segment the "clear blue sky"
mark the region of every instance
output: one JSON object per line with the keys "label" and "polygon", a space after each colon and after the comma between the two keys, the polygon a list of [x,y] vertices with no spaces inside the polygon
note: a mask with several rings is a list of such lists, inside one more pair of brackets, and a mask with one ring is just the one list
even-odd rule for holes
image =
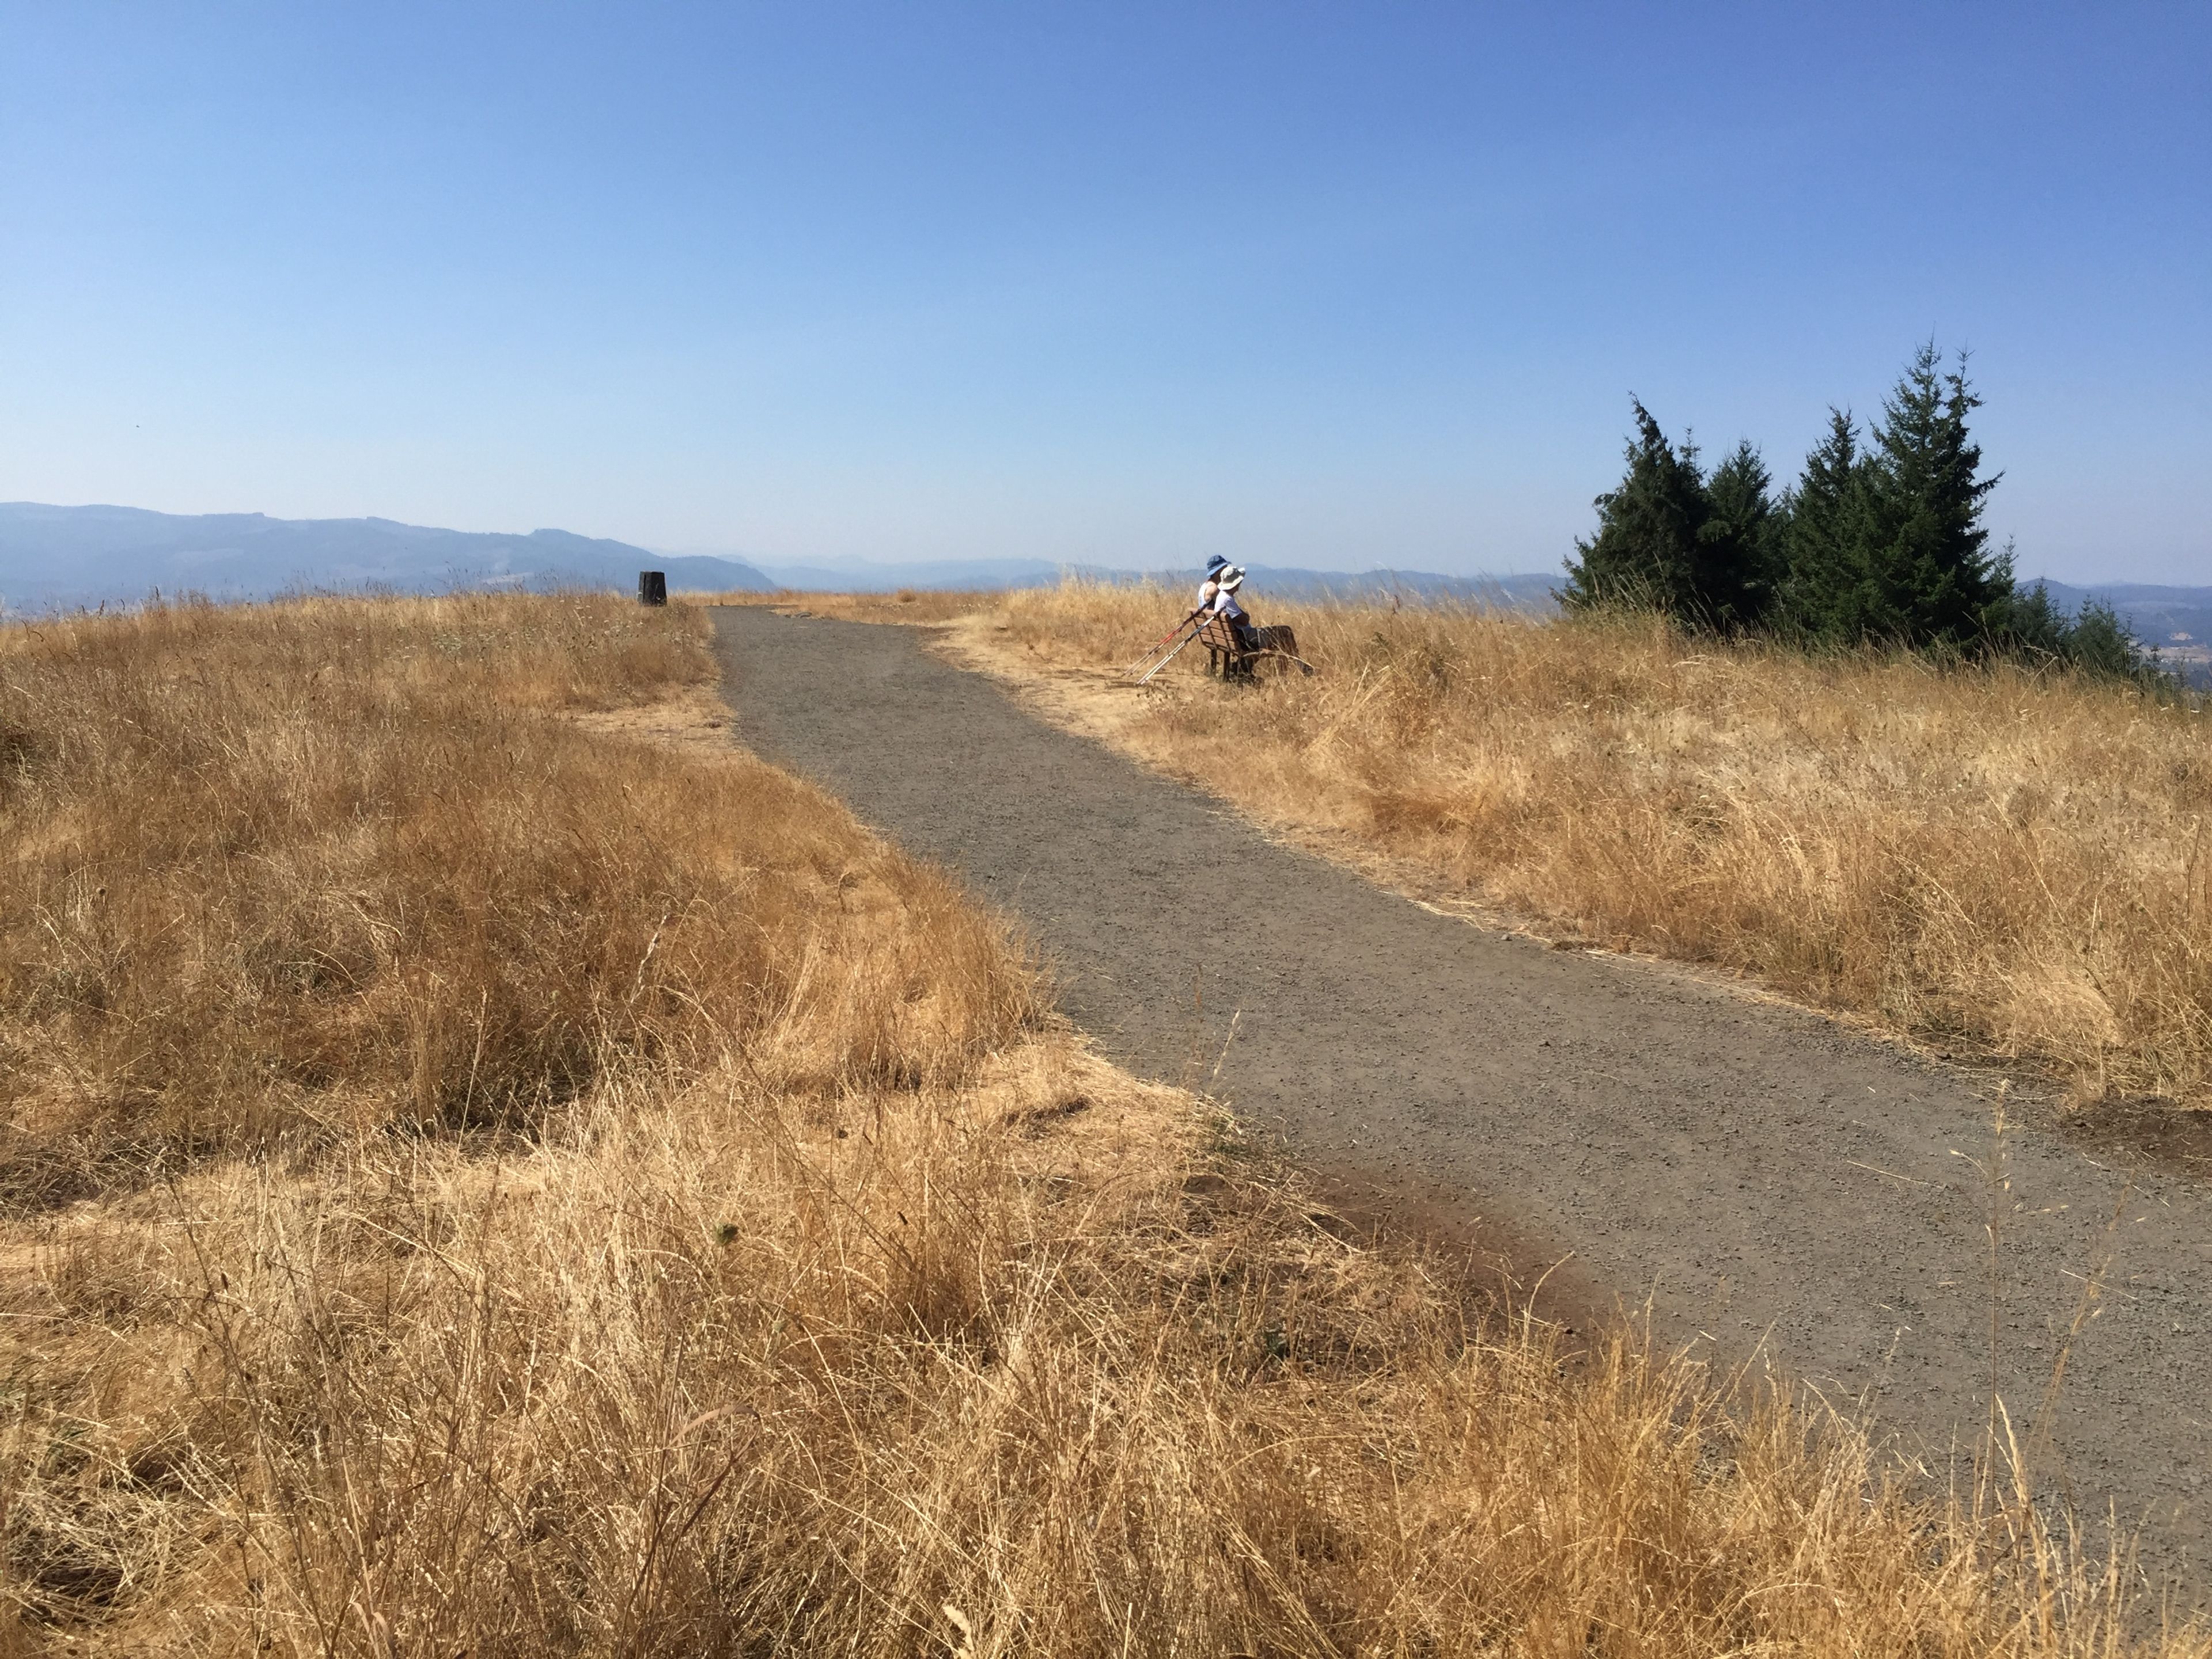
{"label": "clear blue sky", "polygon": [[1972,349],[1996,532],[2017,536],[2023,570],[2071,579],[2212,581],[2212,6],[2182,5],[928,5],[61,4],[0,3],[0,498],[405,520],[474,529],[568,528],[658,546],[781,560],[1025,556],[1151,566],[1219,550],[1265,563],[1499,571],[1553,568],[1619,471],[1632,392],[1713,453],[1748,434],[1791,477],[1832,401],[1870,411],[1918,341]]}

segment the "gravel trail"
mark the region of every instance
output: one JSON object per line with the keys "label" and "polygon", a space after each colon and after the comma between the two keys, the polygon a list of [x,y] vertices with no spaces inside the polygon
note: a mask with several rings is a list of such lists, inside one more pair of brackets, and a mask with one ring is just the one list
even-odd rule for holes
{"label": "gravel trail", "polygon": [[[1554,949],[1438,915],[1264,836],[1217,803],[1028,714],[992,681],[933,658],[918,630],[730,608],[713,612],[739,736],[763,753],[824,783],[892,839],[951,868],[1030,927],[1062,975],[1062,1006],[1114,1058],[1139,1073],[1201,1086],[1287,1142],[1340,1191],[1395,1195],[1407,1212],[1498,1243],[1524,1267],[1572,1255],[1559,1281],[1651,1310],[1657,1334],[1734,1361],[1765,1340],[1782,1363],[1839,1403],[1870,1401],[1883,1430],[1936,1460],[1981,1436],[1993,1377],[2024,1443],[2035,1420],[2039,1485],[2145,1528],[2146,1564],[2204,1598],[2212,1478],[2212,1187],[2082,1150],[2039,1126],[1993,1136],[1991,1103],[1976,1081],[1802,1012],[1755,1001],[1652,964]],[[2056,1409],[2039,1409],[2090,1276],[2109,1260],[2103,1296],[2070,1351]]]}

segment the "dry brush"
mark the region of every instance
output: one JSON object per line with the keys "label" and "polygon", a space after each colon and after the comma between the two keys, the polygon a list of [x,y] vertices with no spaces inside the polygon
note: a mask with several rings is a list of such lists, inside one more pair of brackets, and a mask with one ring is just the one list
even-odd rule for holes
{"label": "dry brush", "polygon": [[0,634],[9,1204],[0,1224],[0,1540],[9,1650],[353,1653],[2064,1653],[2209,1650],[2200,1632],[2122,1626],[2125,1582],[1988,1488],[1947,1502],[1912,1492],[1849,1425],[1614,1341],[1577,1355],[1562,1332],[1509,1318],[1419,1254],[1352,1246],[1312,1224],[1292,1175],[1250,1158],[1192,1100],[1113,1073],[1052,1024],[1020,942],[931,872],[869,837],[830,799],[732,749],[646,744],[603,714],[697,688],[709,674],[698,617],[596,600],[508,598],[161,611]]}

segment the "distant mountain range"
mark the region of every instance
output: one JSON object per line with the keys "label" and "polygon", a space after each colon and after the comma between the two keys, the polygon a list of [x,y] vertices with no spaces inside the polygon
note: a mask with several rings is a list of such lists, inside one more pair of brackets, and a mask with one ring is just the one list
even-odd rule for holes
{"label": "distant mountain range", "polygon": [[217,599],[264,598],[294,589],[437,591],[485,586],[634,588],[641,568],[664,569],[672,587],[688,591],[771,590],[779,585],[750,565],[725,559],[666,556],[623,543],[544,529],[524,534],[474,533],[410,526],[380,519],[285,520],[257,514],[175,515],[115,506],[63,507],[0,502],[0,601],[9,612],[143,600],[153,593],[201,593]]}
{"label": "distant mountain range", "polygon": [[2093,599],[2109,605],[2141,643],[2156,648],[2166,665],[2199,687],[2212,687],[2212,587],[2118,584],[2085,588],[2046,580],[2051,598],[2068,612],[2077,612],[2083,603]]}
{"label": "distant mountain range", "polygon": [[1346,602],[1401,599],[1426,602],[1444,600],[1537,613],[1549,613],[1558,609],[1554,591],[1565,580],[1563,574],[1546,573],[1452,576],[1427,572],[1380,569],[1360,573],[1326,572],[1251,566],[1251,580],[1264,591],[1300,599],[1331,599]]}
{"label": "distant mountain range", "polygon": [[[758,564],[730,557],[672,555],[551,528],[520,534],[465,532],[375,519],[284,520],[256,514],[176,515],[113,506],[66,507],[0,502],[0,612],[21,613],[192,592],[219,599],[261,599],[294,590],[443,591],[454,588],[579,586],[633,591],[640,569],[662,569],[675,592],[890,591],[902,587],[986,591],[1048,585],[1070,574],[1103,580],[1156,580],[1196,586],[1196,567],[1140,573],[1032,560],[944,561],[907,564],[848,560],[813,565]],[[1261,598],[1453,600],[1539,613],[1552,611],[1558,574],[1450,576],[1417,571],[1328,572],[1253,562],[1252,586]],[[2049,581],[2051,596],[2070,613],[2092,597],[2110,604],[2136,637],[2195,680],[2212,680],[2212,587],[2124,584],[2081,587]]]}
{"label": "distant mountain range", "polygon": [[[465,532],[374,519],[286,520],[256,514],[177,515],[125,507],[0,503],[0,608],[16,613],[196,593],[218,599],[261,599],[292,591],[385,589],[415,592],[490,586],[633,588],[640,569],[664,570],[672,591],[890,591],[902,587],[990,591],[1054,584],[1070,573],[1100,580],[1196,584],[1197,568],[1139,573],[1021,559],[765,566],[724,556],[679,556],[550,528],[523,534]],[[1255,586],[1284,597],[1457,599],[1519,608],[1547,609],[1555,576],[1455,577],[1418,572],[1336,573],[1255,565]]]}
{"label": "distant mountain range", "polygon": [[841,560],[833,563],[804,564],[763,563],[759,567],[779,585],[795,591],[821,592],[879,592],[906,589],[969,592],[994,592],[1056,583],[1067,566],[1030,558],[890,563],[861,560]]}
{"label": "distant mountain range", "polygon": [[[1127,582],[1152,581],[1195,587],[1202,574],[1199,566],[1140,571],[1030,560],[939,562],[907,564],[846,561],[832,565],[763,564],[760,568],[786,587],[811,592],[889,592],[902,588],[988,592],[1050,585],[1070,574],[1097,580]],[[1553,609],[1552,591],[1564,578],[1548,574],[1462,576],[1382,569],[1358,573],[1318,571],[1255,562],[1248,568],[1255,586],[1267,594],[1301,599],[1331,597],[1349,600],[1401,596],[1425,599],[1449,598],[1516,609]]]}

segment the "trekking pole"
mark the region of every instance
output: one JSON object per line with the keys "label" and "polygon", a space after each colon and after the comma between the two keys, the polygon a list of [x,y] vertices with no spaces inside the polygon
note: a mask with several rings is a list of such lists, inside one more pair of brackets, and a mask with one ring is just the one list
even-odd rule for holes
{"label": "trekking pole", "polygon": [[1195,618],[1198,612],[1188,613],[1169,630],[1146,652],[1140,654],[1139,661],[1148,659],[1152,653],[1164,647],[1186,626]]}
{"label": "trekking pole", "polygon": [[1195,617],[1196,612],[1187,615],[1151,646],[1146,648],[1125,672],[1131,674],[1138,673]]}
{"label": "trekking pole", "polygon": [[1172,650],[1137,678],[1136,684],[1144,685],[1167,666],[1181,651],[1204,632],[1204,626],[1200,625],[1184,636]]}
{"label": "trekking pole", "polygon": [[1163,649],[1195,620],[1197,613],[1194,611],[1181,621],[1124,671],[1127,676],[1148,678],[1162,665],[1166,659],[1155,659]]}

